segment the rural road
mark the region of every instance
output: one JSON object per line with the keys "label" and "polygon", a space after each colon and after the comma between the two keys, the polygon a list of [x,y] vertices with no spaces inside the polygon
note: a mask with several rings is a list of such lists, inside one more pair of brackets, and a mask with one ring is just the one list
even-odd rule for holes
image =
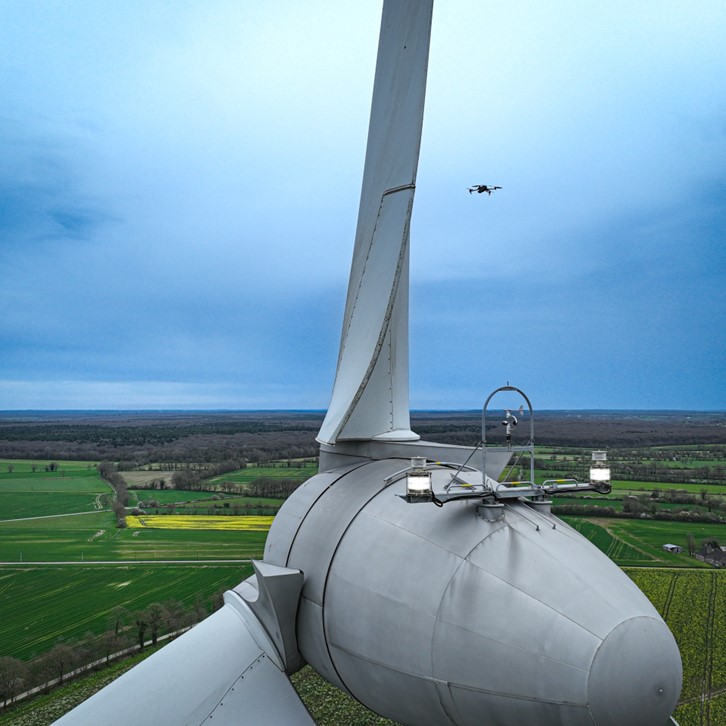
{"label": "rural road", "polygon": [[0,520],[0,523],[20,522],[23,521],[37,520],[53,518],[97,514],[106,511],[112,511],[108,509],[102,509],[100,510],[95,510],[84,512],[75,512],[62,514],[48,515],[42,515],[38,516],[9,519]]}

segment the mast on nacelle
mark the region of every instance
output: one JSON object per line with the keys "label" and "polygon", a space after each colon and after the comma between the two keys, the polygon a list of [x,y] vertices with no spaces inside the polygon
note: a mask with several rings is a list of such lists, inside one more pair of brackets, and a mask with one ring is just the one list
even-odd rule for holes
{"label": "mast on nacelle", "polygon": [[410,430],[408,359],[409,230],[421,138],[433,0],[397,0],[384,3],[359,214],[335,382],[328,411],[318,436],[320,443],[332,444],[344,440],[362,440],[415,441],[420,437]]}

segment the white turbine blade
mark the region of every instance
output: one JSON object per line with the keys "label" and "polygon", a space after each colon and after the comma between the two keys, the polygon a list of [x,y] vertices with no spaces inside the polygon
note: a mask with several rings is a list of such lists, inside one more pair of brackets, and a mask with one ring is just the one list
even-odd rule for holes
{"label": "white turbine blade", "polygon": [[[403,368],[396,380],[397,387],[400,376],[405,373],[405,406],[403,412],[408,430],[407,359],[400,362],[400,352],[392,350],[391,339],[400,340],[395,331],[396,323],[392,318],[408,248],[407,226],[402,230],[403,225],[408,219],[413,198],[413,187],[407,187],[402,190],[384,195],[378,215],[377,225],[364,269],[355,293],[356,308],[348,321],[333,396],[320,434],[320,438],[368,438],[391,430],[394,416],[391,378],[396,367]],[[393,239],[397,233],[401,237],[397,241]],[[369,405],[364,407],[364,395]],[[381,243],[377,242],[381,236],[385,240]]]}
{"label": "white turbine blade", "polygon": [[271,641],[242,598],[233,593],[226,593],[224,607],[55,722],[63,726],[146,726],[216,724],[247,724],[259,726],[315,725],[284,672]]}
{"label": "white turbine blade", "polygon": [[421,136],[433,0],[399,0],[384,3],[359,214],[335,384],[328,412],[318,436],[319,441],[332,444],[339,439],[373,439],[415,440],[419,437],[410,430],[408,390],[408,240]]}

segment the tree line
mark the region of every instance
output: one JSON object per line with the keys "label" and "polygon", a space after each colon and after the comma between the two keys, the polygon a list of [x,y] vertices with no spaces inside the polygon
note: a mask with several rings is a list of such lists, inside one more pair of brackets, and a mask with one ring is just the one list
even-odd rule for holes
{"label": "tree line", "polygon": [[[723,499],[710,496],[704,488],[698,496],[682,490],[662,490],[657,489],[650,493],[630,495],[618,500],[608,497],[609,501],[622,501],[622,511],[612,506],[606,506],[589,503],[585,499],[580,503],[558,503],[556,497],[553,501],[552,512],[559,515],[629,518],[642,518],[666,521],[679,521],[699,523],[726,523],[726,518],[723,514],[726,510],[726,503]],[[709,511],[680,509],[676,510],[659,506],[659,504],[677,504],[705,507]]]}
{"label": "tree line", "polygon": [[[4,708],[13,703],[18,696],[27,691],[39,688],[46,692],[60,685],[80,669],[86,669],[91,666],[99,669],[108,664],[112,659],[136,652],[150,645],[154,646],[162,636],[173,637],[207,617],[210,611],[200,595],[191,608],[185,608],[179,601],[170,600],[163,603],[152,603],[145,608],[135,612],[119,606],[113,609],[109,618],[108,628],[101,634],[89,634],[71,641],[60,641],[45,653],[26,661],[7,656],[0,657],[0,702]],[[214,612],[223,605],[223,591],[219,590],[211,599],[209,605]]]}
{"label": "tree line", "polygon": [[126,526],[126,509],[129,498],[126,482],[118,472],[115,465],[109,461],[103,461],[98,464],[98,471],[101,477],[111,486],[114,491],[114,500],[112,505],[112,509],[116,518],[118,527],[122,528]]}

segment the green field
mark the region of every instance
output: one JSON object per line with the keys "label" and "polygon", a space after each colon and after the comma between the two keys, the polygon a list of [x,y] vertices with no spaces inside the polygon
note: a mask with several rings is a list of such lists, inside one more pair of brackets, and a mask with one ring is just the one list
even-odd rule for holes
{"label": "green field", "polygon": [[51,462],[36,462],[0,459],[0,520],[14,519],[99,510],[109,506],[110,487],[101,480],[93,462],[59,462],[57,471],[44,471]]}
{"label": "green field", "polygon": [[206,606],[218,590],[232,588],[251,573],[251,565],[148,565],[129,565],[7,566],[0,568],[0,631],[1,655],[29,658],[47,651],[60,641],[71,641],[88,633],[100,634],[110,627],[112,610],[120,605],[132,612],[140,611],[153,602],[176,600],[187,606],[193,605],[198,594]]}
{"label": "green field", "polygon": [[111,513],[102,512],[88,515],[73,515],[35,520],[21,520],[3,523],[0,527],[0,562],[63,562],[133,560],[181,560],[230,559],[262,558],[266,532],[245,532],[118,529],[115,525],[115,518]]}
{"label": "green field", "polygon": [[147,502],[151,500],[156,500],[160,505],[193,503],[199,500],[205,500],[210,498],[210,493],[205,491],[199,492],[195,492],[183,490],[173,490],[171,489],[159,490],[140,489],[142,490],[128,490],[129,499],[128,506],[133,507],[139,502]]}
{"label": "green field", "polygon": [[[249,566],[238,563],[215,564],[208,560],[243,560],[262,557],[266,532],[211,531],[117,528],[113,513],[98,510],[101,496],[111,491],[88,462],[59,462],[61,471],[45,472],[41,461],[32,472],[32,462],[0,462],[0,519],[14,520],[0,523],[0,562],[11,563],[0,567],[0,654],[27,657],[48,650],[60,640],[71,641],[90,632],[101,633],[109,627],[110,612],[118,605],[140,610],[154,602],[176,599],[190,606],[199,595],[206,603],[218,591],[236,585],[249,571]],[[638,568],[626,570],[664,616],[679,643],[685,668],[683,699],[676,716],[682,726],[726,726],[726,572],[717,572],[687,555],[688,535],[698,543],[705,539],[726,540],[725,525],[639,519],[562,517],[567,521],[621,566]],[[216,505],[227,511],[239,506],[281,505],[282,500],[233,495],[211,501],[209,492],[166,490],[131,490],[131,505],[140,500],[157,499],[161,505],[174,502],[178,515]],[[214,482],[231,481],[244,485],[259,479],[305,479],[315,473],[316,467],[250,467],[214,478]],[[321,703],[331,704],[330,719],[319,722],[337,724],[348,706],[339,706],[325,685],[307,676],[301,681],[319,695]],[[617,494],[621,499],[626,491],[690,487],[646,482],[620,482]],[[558,497],[556,502],[621,507],[623,503],[607,498]],[[666,543],[681,545],[685,550],[680,556],[665,552],[661,546]],[[716,488],[690,484],[696,494],[706,487],[710,495]],[[661,503],[661,507],[683,509],[684,505]],[[181,565],[179,560],[196,560],[195,564]],[[55,563],[50,565],[30,565],[33,561]],[[154,560],[178,561],[165,565]]]}
{"label": "green field", "polygon": [[700,494],[704,488],[709,495],[726,495],[726,484],[703,484],[681,483],[648,482],[638,481],[613,481],[612,485],[614,491],[651,492],[656,489],[664,490],[673,489],[686,491],[692,494]]}
{"label": "green field", "polygon": [[317,463],[310,465],[300,467],[268,466],[256,466],[250,465],[243,469],[238,470],[220,475],[209,480],[210,484],[217,484],[225,481],[229,481],[241,484],[248,484],[255,480],[263,478],[274,479],[290,479],[303,480],[309,478],[318,472]]}
{"label": "green field", "polygon": [[680,649],[684,672],[682,692],[675,718],[681,726],[724,726],[726,722],[726,613],[726,571],[704,570],[626,569],[627,573],[651,600],[672,631]]}
{"label": "green field", "polygon": [[605,524],[586,519],[570,520],[569,523],[594,544],[611,559],[619,563],[625,563],[633,565],[653,565],[662,563],[650,554],[629,544],[620,537],[613,535],[611,529]]}
{"label": "green field", "polygon": [[[592,518],[583,518],[565,516],[561,518],[579,531],[620,566],[657,566],[698,568],[702,567],[711,568],[689,556],[687,549],[688,534],[692,534],[697,543],[707,539],[723,539],[726,534],[726,526],[722,524],[706,524],[638,519]],[[677,544],[685,549],[680,555],[667,552],[661,548],[665,544]]]}
{"label": "green field", "polygon": [[[626,572],[651,600],[668,624],[679,646],[684,668],[682,696],[675,715],[681,726],[724,726],[726,682],[726,591],[726,571],[696,570],[625,568]],[[83,605],[73,593],[74,586],[63,587],[65,579],[74,580],[73,568],[49,568],[39,575],[59,605],[76,598],[75,608],[88,628],[108,629],[114,593],[123,591],[125,599],[144,584],[152,588],[159,579],[151,567],[77,568],[82,584],[101,592],[106,599],[102,605],[100,596],[95,601],[95,608],[105,607],[105,619],[84,618]],[[317,676],[308,668],[294,677],[295,685],[319,725],[334,726],[341,724],[390,724],[366,711]],[[42,586],[31,570],[28,579],[13,587],[16,609],[21,612],[27,607],[37,608],[37,588]],[[183,568],[174,567],[169,573],[175,576],[173,597],[186,586],[190,597],[204,589],[190,574],[186,577]],[[209,586],[229,587],[236,582],[240,570],[221,573],[217,567],[205,567],[209,575]],[[56,621],[58,611],[72,612],[73,608],[48,606],[48,615],[58,632],[67,636],[76,631],[73,624]],[[21,636],[23,621],[0,623],[0,641]],[[135,602],[142,607],[152,601],[163,600],[163,590],[157,590],[151,600],[137,594]],[[27,721],[34,724],[49,723],[63,713],[63,709],[53,711],[53,718]],[[8,586],[0,578],[0,605],[6,613],[2,598]],[[18,712],[33,713],[32,709],[24,708]],[[15,576],[6,569],[0,575]],[[39,705],[40,712],[47,703]],[[67,708],[77,701],[69,701]]]}

